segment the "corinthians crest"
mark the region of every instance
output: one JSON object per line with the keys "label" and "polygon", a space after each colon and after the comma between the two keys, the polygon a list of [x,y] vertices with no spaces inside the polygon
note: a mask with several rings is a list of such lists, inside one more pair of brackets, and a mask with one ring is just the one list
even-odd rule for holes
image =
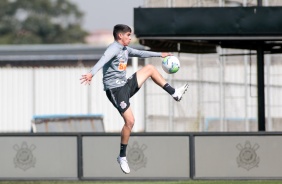
{"label": "corinthians crest", "polygon": [[134,141],[131,147],[129,144],[128,147],[127,158],[131,168],[135,170],[136,171],[141,168],[146,166],[147,160],[147,159],[144,154],[144,150],[146,150],[147,146],[143,144],[140,147],[138,143],[139,142]]}
{"label": "corinthians crest", "polygon": [[258,167],[259,161],[260,163],[260,158],[257,156],[256,151],[259,147],[259,145],[257,144],[251,145],[250,141],[246,141],[244,148],[241,144],[237,144],[237,148],[240,152],[238,158],[237,156],[237,161],[238,167],[242,167],[249,171],[251,169],[254,167]]}
{"label": "corinthians crest", "polygon": [[13,146],[14,150],[18,152],[14,158],[14,163],[16,168],[17,167],[25,171],[30,168],[35,166],[36,160],[37,159],[33,156],[32,152],[36,147],[36,146],[32,144],[29,148],[26,142],[23,142],[20,148],[19,144],[18,146],[17,144]]}

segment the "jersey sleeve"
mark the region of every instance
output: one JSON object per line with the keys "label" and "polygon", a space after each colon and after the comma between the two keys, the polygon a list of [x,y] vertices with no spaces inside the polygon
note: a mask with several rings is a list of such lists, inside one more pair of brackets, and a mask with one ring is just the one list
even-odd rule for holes
{"label": "jersey sleeve", "polygon": [[130,57],[139,57],[143,58],[154,57],[161,57],[161,53],[159,52],[155,52],[147,51],[139,50],[128,47],[127,48],[128,52]]}
{"label": "jersey sleeve", "polygon": [[108,62],[114,57],[118,54],[118,49],[117,49],[113,47],[109,47],[104,53],[102,57],[99,60],[93,67],[90,71],[93,76]]}

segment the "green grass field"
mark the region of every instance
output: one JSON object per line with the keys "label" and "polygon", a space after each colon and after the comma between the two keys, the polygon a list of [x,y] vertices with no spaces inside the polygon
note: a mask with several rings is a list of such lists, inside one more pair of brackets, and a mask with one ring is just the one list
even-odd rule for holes
{"label": "green grass field", "polygon": [[0,181],[0,184],[280,184],[282,183],[282,179],[281,181],[269,181],[265,180],[255,181],[251,180],[247,181],[232,181],[226,180],[228,181],[166,181],[151,181],[141,182],[134,181],[136,182],[130,181],[109,182],[103,181]]}

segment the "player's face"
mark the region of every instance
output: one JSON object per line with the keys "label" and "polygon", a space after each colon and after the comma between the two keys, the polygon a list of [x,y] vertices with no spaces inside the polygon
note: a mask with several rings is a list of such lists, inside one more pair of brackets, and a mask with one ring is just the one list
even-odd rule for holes
{"label": "player's face", "polygon": [[120,39],[121,37],[121,41],[124,46],[128,46],[130,44],[131,40],[131,32],[127,32],[123,34],[121,34]]}

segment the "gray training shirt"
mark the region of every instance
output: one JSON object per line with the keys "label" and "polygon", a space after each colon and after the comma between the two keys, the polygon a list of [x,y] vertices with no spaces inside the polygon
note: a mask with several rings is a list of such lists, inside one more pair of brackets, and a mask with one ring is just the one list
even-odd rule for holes
{"label": "gray training shirt", "polygon": [[128,59],[128,57],[139,57],[143,58],[152,57],[161,57],[161,53],[146,51],[137,50],[126,46],[121,45],[121,44],[116,41],[115,41],[107,48],[104,54],[97,63],[91,70],[91,72],[93,76],[103,67],[103,78],[104,90],[106,90],[122,86],[126,83],[126,70]]}

